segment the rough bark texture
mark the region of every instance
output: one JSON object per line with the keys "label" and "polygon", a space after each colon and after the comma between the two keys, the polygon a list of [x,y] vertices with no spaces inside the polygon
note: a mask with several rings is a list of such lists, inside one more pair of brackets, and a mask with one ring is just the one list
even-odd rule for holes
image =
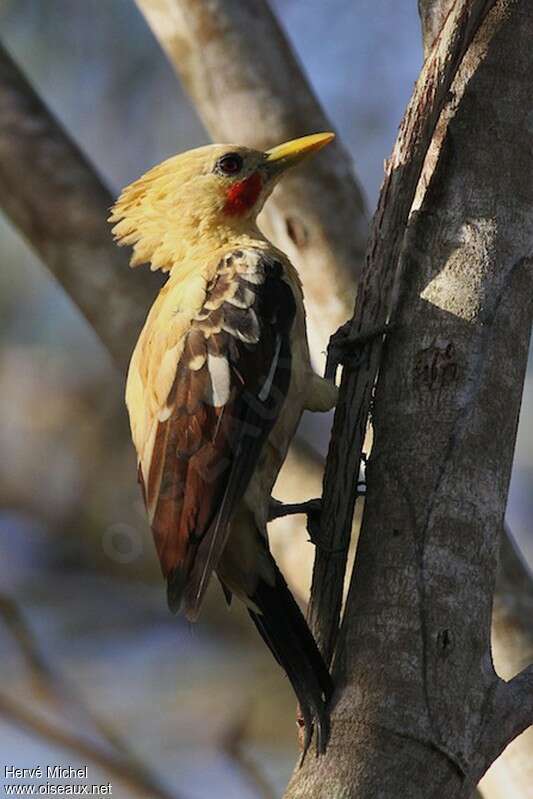
{"label": "rough bark texture", "polygon": [[121,367],[125,367],[152,297],[159,284],[158,279],[146,270],[131,271],[128,267],[128,254],[113,245],[106,218],[113,199],[93,168],[38,97],[5,50],[0,47],[0,205],[8,217],[39,255],[82,312]]}
{"label": "rough bark texture", "polygon": [[[332,129],[285,36],[265,0],[150,0],[136,0],[190,95],[198,112],[213,140],[235,142],[263,149],[282,141],[312,132]],[[354,286],[363,260],[367,229],[362,196],[352,170],[351,159],[337,140],[307,165],[286,176],[276,190],[261,219],[261,227],[291,259],[302,277],[310,321],[310,343],[315,360],[325,349],[331,332],[349,317],[353,309]]]}
{"label": "rough bark texture", "polygon": [[[453,67],[454,26],[460,24],[467,50],[453,70],[455,77],[443,109],[446,125],[433,129],[440,141],[428,164],[432,167],[403,243],[394,332],[387,337],[373,408],[374,445],[368,471],[368,487],[359,547],[336,656],[336,687],[331,740],[325,757],[307,760],[291,781],[286,797],[382,799],[470,796],[481,776],[509,742],[533,722],[533,671],[529,667],[507,684],[495,675],[490,655],[490,624],[498,549],[508,487],[532,317],[533,189],[530,178],[533,170],[528,76],[533,69],[533,21],[528,0],[455,4],[436,47],[448,43],[448,59],[433,52],[425,63],[437,57],[446,72]],[[347,444],[337,448],[336,472],[354,483],[357,471],[349,460],[360,407],[353,408],[354,377],[346,375],[334,436]],[[386,179],[383,217],[396,216],[390,206],[405,202],[405,179],[425,132],[406,140],[403,160],[394,159]],[[391,245],[399,231],[384,228],[383,269],[393,269],[398,253]],[[356,319],[364,318],[363,305],[380,301],[363,276]],[[402,133],[412,122],[409,116],[428,112],[419,85]],[[346,513],[346,498],[331,508],[333,521]],[[445,82],[426,86],[429,101],[445,87]]]}
{"label": "rough bark texture", "polygon": [[[533,662],[533,580],[515,549],[510,531],[505,528],[500,553],[500,562],[494,602],[492,628],[492,649],[497,673],[505,679],[510,679],[528,663]],[[481,786],[483,795],[489,799],[533,799],[533,729],[528,729],[507,748],[485,776]],[[429,54],[443,26],[454,0],[418,0],[421,23],[425,57]]]}

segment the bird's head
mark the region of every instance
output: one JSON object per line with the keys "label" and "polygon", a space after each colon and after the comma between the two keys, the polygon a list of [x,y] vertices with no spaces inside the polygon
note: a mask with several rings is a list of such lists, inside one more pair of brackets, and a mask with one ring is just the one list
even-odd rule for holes
{"label": "bird's head", "polygon": [[113,209],[109,221],[114,222],[113,232],[118,243],[133,246],[132,266],[149,262],[152,268],[168,271],[185,256],[189,257],[203,248],[213,249],[254,228],[257,216],[280,176],[289,168],[323,147],[335,137],[333,133],[319,133],[293,140],[263,152],[236,145],[210,145],[177,155],[159,164],[123,190]]}

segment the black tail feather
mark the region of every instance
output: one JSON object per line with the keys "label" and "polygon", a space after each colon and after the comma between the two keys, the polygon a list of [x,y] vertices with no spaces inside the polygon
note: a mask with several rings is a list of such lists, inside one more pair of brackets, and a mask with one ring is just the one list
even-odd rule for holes
{"label": "black tail feather", "polygon": [[304,724],[304,740],[302,762],[309,747],[314,726],[316,726],[317,753],[324,753],[329,733],[329,717],[326,707],[332,695],[333,687],[331,677],[302,614],[277,566],[273,563],[275,571],[275,582],[273,586],[261,580],[250,599],[261,613],[249,609],[249,613],[257,628],[278,662],[286,672],[298,700]]}
{"label": "black tail feather", "polygon": [[167,578],[167,603],[170,611],[175,614],[180,612],[182,605],[183,595],[186,584],[186,574],[184,569],[176,566],[169,574]]}

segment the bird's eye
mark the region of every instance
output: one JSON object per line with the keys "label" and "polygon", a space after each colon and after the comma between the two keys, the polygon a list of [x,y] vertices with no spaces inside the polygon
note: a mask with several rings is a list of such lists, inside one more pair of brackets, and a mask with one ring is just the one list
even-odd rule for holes
{"label": "bird's eye", "polygon": [[218,160],[216,166],[217,171],[218,171],[225,175],[235,175],[241,171],[243,164],[243,158],[237,153],[227,153]]}

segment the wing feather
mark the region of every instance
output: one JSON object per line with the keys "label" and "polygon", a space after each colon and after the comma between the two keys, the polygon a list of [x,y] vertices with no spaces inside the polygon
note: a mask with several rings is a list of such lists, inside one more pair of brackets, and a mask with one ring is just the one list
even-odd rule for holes
{"label": "wing feather", "polygon": [[[215,277],[205,288],[203,301],[191,318],[181,348],[174,342],[174,379],[158,415],[147,457],[141,457],[140,475],[158,555],[169,586],[169,604],[174,611],[183,607],[189,619],[196,619],[207,586],[224,548],[235,509],[246,489],[263,445],[281,409],[290,381],[290,351],[289,336],[295,312],[295,303],[291,288],[285,280],[281,263],[258,250],[248,249],[227,254],[218,265]],[[158,357],[167,372],[171,367],[167,351]]]}

